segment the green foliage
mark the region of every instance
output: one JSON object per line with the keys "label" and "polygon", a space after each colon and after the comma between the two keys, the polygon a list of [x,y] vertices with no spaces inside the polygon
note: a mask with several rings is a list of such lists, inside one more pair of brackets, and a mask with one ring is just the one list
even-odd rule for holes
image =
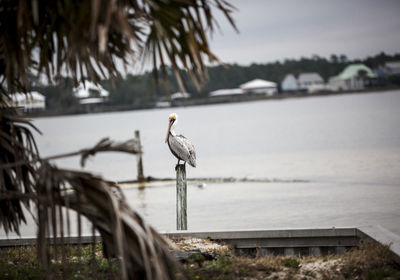
{"label": "green foliage", "polygon": [[400,273],[393,269],[392,267],[388,266],[382,266],[384,267],[380,267],[372,269],[369,271],[368,271],[366,279],[369,280],[378,280],[385,279],[388,277],[393,277],[393,279],[398,279],[399,276],[400,278]]}
{"label": "green foliage", "polygon": [[191,255],[188,260],[188,261],[192,263],[196,263],[200,264],[205,261],[205,257],[200,253],[196,253],[196,254]]}
{"label": "green foliage", "polygon": [[391,85],[392,84],[398,86],[400,86],[400,75],[392,75],[394,76],[390,76],[388,79]]}
{"label": "green foliage", "polygon": [[150,72],[139,76],[127,75],[125,79],[120,78],[113,82],[109,80],[102,82],[103,87],[110,92],[109,105],[130,105],[137,106],[149,104],[153,101],[156,90],[153,78]]}
{"label": "green foliage", "polygon": [[[26,247],[17,247],[10,249],[0,251],[0,279],[23,279],[44,279],[46,274],[51,279],[61,278],[66,279],[115,279],[118,275],[118,266],[117,262],[112,260],[109,263],[102,255],[102,245],[99,243],[95,245],[96,258],[92,259],[92,246],[88,246],[81,248],[74,246],[65,246],[65,250],[67,257],[67,261],[63,264],[60,259],[53,259],[50,264],[49,271],[46,271],[37,259],[36,254],[36,248],[32,246]],[[58,255],[61,259],[61,248],[57,247]],[[49,250],[55,251],[53,245]]]}
{"label": "green foliage", "polygon": [[[400,279],[400,269],[390,261],[388,254],[388,247],[374,244],[366,244],[341,256],[331,255],[326,258],[311,257],[297,257],[267,256],[255,258],[251,257],[239,257],[233,256],[233,251],[229,254],[210,261],[202,260],[201,254],[193,255],[194,262],[190,261],[184,265],[184,271],[175,273],[175,279],[275,279],[280,275],[279,279],[363,279],[371,280],[390,279]],[[67,260],[64,266],[60,260],[52,259],[48,274],[51,279],[61,278],[66,279],[118,279],[118,264],[114,258],[109,262],[102,256],[102,243],[97,243],[95,247],[96,257],[92,258],[92,246],[66,246]],[[0,279],[44,279],[45,272],[37,260],[35,247],[16,247],[8,250],[0,250]],[[318,264],[319,269],[315,269],[310,263]],[[61,258],[60,246],[57,254]],[[51,246],[50,250],[54,252],[55,247]],[[298,269],[301,265],[303,269]],[[321,266],[322,262],[326,265]]]}
{"label": "green foliage", "polygon": [[371,242],[366,243],[361,245],[358,249],[352,250],[344,255],[343,260],[344,264],[340,272],[347,278],[354,278],[358,275],[362,275],[364,277],[362,278],[371,277],[370,279],[381,279],[380,276],[387,272],[387,267],[392,265],[391,254],[388,246],[379,245]]}
{"label": "green foliage", "polygon": [[45,271],[37,261],[32,261],[16,264],[10,261],[6,262],[0,261],[0,277],[3,279],[42,279],[44,275]]}
{"label": "green foliage", "polygon": [[299,267],[300,269],[300,264],[299,260],[298,260],[294,258],[284,258],[283,260],[282,258],[282,263],[285,267],[298,269]]}
{"label": "green foliage", "polygon": [[50,85],[46,86],[40,85],[33,86],[32,89],[37,91],[43,94],[46,98],[46,107],[51,110],[58,111],[56,110],[70,111],[74,109],[78,109],[79,101],[73,96],[73,80],[66,78],[61,80],[57,85]]}

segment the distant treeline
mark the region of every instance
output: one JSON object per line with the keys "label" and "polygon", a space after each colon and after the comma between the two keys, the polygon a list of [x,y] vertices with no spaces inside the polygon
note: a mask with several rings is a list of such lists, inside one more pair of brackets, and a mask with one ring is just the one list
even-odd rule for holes
{"label": "distant treeline", "polygon": [[[184,72],[182,73],[187,91],[195,98],[206,97],[210,91],[226,88],[236,88],[241,84],[253,79],[259,78],[276,82],[279,84],[286,75],[290,73],[297,75],[303,72],[318,72],[327,82],[329,77],[337,75],[348,65],[354,63],[362,63],[373,69],[383,65],[387,62],[392,61],[400,61],[400,54],[388,55],[383,52],[378,55],[361,60],[350,60],[344,55],[332,55],[328,58],[326,58],[315,55],[310,58],[288,59],[271,63],[259,64],[252,64],[248,66],[243,66],[236,64],[232,64],[210,67],[208,69],[208,80],[198,92],[193,84]],[[172,72],[167,68],[167,78],[163,80],[161,70],[158,76],[162,78],[157,85],[154,81],[152,72],[147,72],[141,75],[128,75],[124,78],[120,78],[113,81],[107,80],[101,81],[102,86],[110,92],[110,94],[107,106],[147,107],[163,96],[179,91],[178,85]],[[68,79],[64,79],[58,85],[44,86],[33,86],[33,90],[36,90],[46,96],[47,109],[54,110],[61,110],[64,112],[73,111],[78,105],[78,101],[72,94],[73,85],[72,81]],[[393,83],[399,83],[399,80],[394,80]]]}

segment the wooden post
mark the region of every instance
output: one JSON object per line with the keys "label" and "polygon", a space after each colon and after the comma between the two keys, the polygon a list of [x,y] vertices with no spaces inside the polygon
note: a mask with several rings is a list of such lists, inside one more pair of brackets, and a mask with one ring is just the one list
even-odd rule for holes
{"label": "wooden post", "polygon": [[176,166],[176,182],[177,194],[176,198],[177,220],[177,230],[187,230],[187,193],[186,172],[184,163]]}
{"label": "wooden post", "polygon": [[138,174],[137,175],[137,179],[139,182],[143,182],[144,180],[143,170],[142,155],[142,147],[140,138],[140,134],[139,130],[136,130],[135,133],[135,138],[138,144],[139,148],[139,152],[137,156],[137,170]]}

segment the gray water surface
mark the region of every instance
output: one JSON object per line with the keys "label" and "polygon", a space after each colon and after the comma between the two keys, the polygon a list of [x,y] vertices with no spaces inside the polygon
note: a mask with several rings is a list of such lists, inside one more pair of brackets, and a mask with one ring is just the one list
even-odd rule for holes
{"label": "gray water surface", "polygon": [[[209,184],[202,189],[190,184],[188,192],[189,229],[198,230],[208,229],[269,228],[353,226],[379,223],[400,235],[400,91],[389,91],[372,93],[302,98],[231,104],[98,114],[35,119],[35,123],[44,134],[36,139],[43,156],[58,154],[92,146],[104,136],[121,141],[133,137],[135,129],[140,129],[144,151],[144,170],[146,176],[175,177],[175,160],[164,141],[170,112],[176,112],[179,116],[176,132],[181,133],[191,140],[197,148],[198,168],[187,167],[187,177],[255,177],[305,180],[307,183],[239,183]],[[130,204],[141,213],[159,230],[175,230],[175,187],[171,185],[162,187],[128,188],[124,190]],[[112,180],[125,180],[134,179],[136,175],[136,158],[131,155],[114,153],[94,156],[85,168]],[[70,158],[55,162],[61,167],[78,168],[79,158]]]}

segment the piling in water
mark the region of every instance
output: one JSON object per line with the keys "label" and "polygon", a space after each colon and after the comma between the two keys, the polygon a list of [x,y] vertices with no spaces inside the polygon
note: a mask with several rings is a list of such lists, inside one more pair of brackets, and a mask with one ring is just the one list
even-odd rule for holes
{"label": "piling in water", "polygon": [[176,183],[177,191],[176,195],[177,199],[176,201],[177,213],[177,230],[187,230],[187,193],[186,172],[184,163],[176,166]]}
{"label": "piling in water", "polygon": [[143,182],[144,180],[142,156],[142,149],[140,137],[140,133],[137,129],[135,132],[135,138],[137,142],[139,148],[139,152],[137,155],[137,173],[138,171],[137,178],[138,182]]}

